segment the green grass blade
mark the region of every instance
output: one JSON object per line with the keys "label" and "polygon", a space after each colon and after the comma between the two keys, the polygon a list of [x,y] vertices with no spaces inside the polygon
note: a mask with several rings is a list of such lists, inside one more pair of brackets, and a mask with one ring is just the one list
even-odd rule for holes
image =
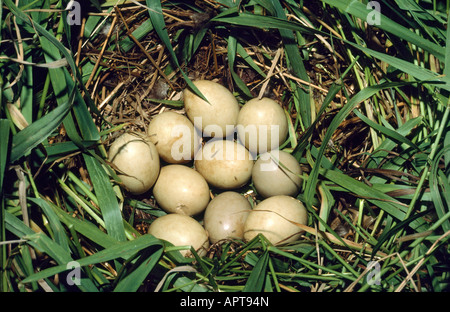
{"label": "green grass blade", "polygon": [[182,48],[179,54],[180,55],[179,57],[182,62],[189,63],[192,59],[192,58],[198,50],[205,36],[208,32],[209,28],[207,27],[203,27],[194,33],[191,33],[187,34],[182,42]]}
{"label": "green grass blade", "polygon": [[[434,205],[438,218],[443,218],[450,207],[449,191],[450,192],[449,180],[439,168],[439,165],[441,162],[442,157],[450,151],[450,145],[447,145],[438,153],[431,164],[429,181],[430,179],[430,187],[432,198]],[[444,232],[450,230],[450,221],[446,220],[442,225]]]}
{"label": "green grass blade", "polygon": [[414,77],[420,82],[426,82],[431,85],[450,91],[450,77],[443,76],[430,70],[410,62],[397,57],[391,56],[387,54],[376,51],[351,42],[346,41],[346,43],[360,50],[373,57],[377,58],[393,67],[398,69],[403,72],[407,73]]}
{"label": "green grass blade", "polygon": [[15,162],[23,156],[27,155],[30,151],[44,141],[62,122],[66,117],[72,107],[71,102],[66,102],[45,115],[40,119],[34,122],[13,136],[10,159],[11,162]]}
{"label": "green grass blade", "polygon": [[211,22],[222,24],[222,23],[231,25],[253,27],[264,29],[284,29],[298,31],[309,34],[318,34],[322,35],[327,36],[328,34],[302,25],[296,22],[284,20],[276,17],[259,15],[247,13],[238,13],[236,8],[232,8],[218,15],[211,19]]}
{"label": "green grass blade", "polygon": [[[72,260],[70,252],[62,247],[43,233],[37,233],[26,226],[23,222],[13,215],[5,211],[5,218],[7,230],[14,234],[18,237],[26,240],[29,245],[38,250],[45,253],[57,262],[60,266],[67,267],[67,263],[71,262]],[[92,281],[87,278],[82,278],[81,283],[78,287],[84,291],[94,292],[98,290]],[[23,281],[25,284],[25,280],[31,276],[29,276]],[[40,280],[38,279],[33,281]]]}
{"label": "green grass blade", "polygon": [[[375,205],[379,207],[395,218],[399,220],[403,220],[405,216],[406,212],[406,207],[402,205],[399,201],[361,182],[354,179],[343,173],[340,173],[334,170],[325,170],[323,169],[319,172],[324,175],[324,177],[337,184],[343,187],[352,193],[365,199]],[[421,223],[416,223],[412,223],[413,229],[421,225]]]}
{"label": "green grass blade", "polygon": [[[71,141],[67,141],[63,142],[50,144],[47,142],[43,142],[43,149],[39,149],[35,150],[36,155],[41,158],[42,161],[45,161],[45,163],[51,163],[58,159],[67,155],[75,152],[80,151],[80,146]],[[97,144],[97,142],[89,141],[85,141],[81,141],[82,146],[86,149],[93,146]]]}
{"label": "green grass blade", "polygon": [[18,237],[27,240],[27,243],[38,250],[47,254],[59,264],[69,262],[73,259],[70,256],[70,252],[62,247],[43,233],[37,233],[32,230],[28,227],[19,219],[13,215],[8,212],[5,212],[5,217],[6,225],[7,229]]}
{"label": "green grass blade", "polygon": [[49,226],[51,227],[54,237],[56,243],[66,250],[69,251],[68,237],[58,217],[54,211],[51,207],[49,203],[41,198],[28,198],[27,200],[36,204],[42,209],[48,220]]}
{"label": "green grass blade", "polygon": [[[81,267],[109,261],[116,259],[127,259],[146,248],[157,245],[162,245],[161,241],[150,235],[144,235],[132,241],[120,242],[110,247],[97,252],[89,256],[76,260]],[[36,273],[26,278],[22,283],[26,283],[49,277],[67,270],[67,264],[70,260],[69,261],[61,263],[57,266],[46,269]]]}
{"label": "green grass blade", "polygon": [[342,74],[341,78],[331,84],[327,93],[317,114],[315,119],[312,123],[306,130],[300,138],[297,145],[294,149],[293,154],[299,161],[302,156],[309,143],[310,140],[317,123],[320,121],[320,117],[324,113],[326,109],[334,99],[337,94],[341,91],[344,86],[341,79],[344,79],[349,71],[356,64],[357,58],[350,64],[348,69]]}
{"label": "green grass blade", "polygon": [[[214,17],[212,21],[220,23],[225,23],[235,25],[253,27],[282,29],[299,31],[306,34],[319,34],[323,36],[329,36],[329,34],[313,29],[304,26],[298,23],[285,21],[279,18],[268,16],[263,16],[246,13],[237,13],[235,9],[231,9]],[[363,51],[367,54],[377,58],[405,72],[410,74],[420,81],[429,81],[440,87],[450,90],[450,78],[441,76],[427,69],[396,57],[391,56],[362,46],[351,42],[347,40],[344,40],[345,43]],[[410,43],[418,43],[415,41],[420,41],[421,45],[428,47],[435,47],[431,50],[443,59],[445,51],[442,48],[426,40],[407,30],[407,34],[412,34],[412,38],[408,37],[403,37],[403,32],[399,33],[400,38],[411,40]],[[365,19],[369,12],[364,5],[356,1],[344,0],[342,1],[334,1],[330,4],[337,6],[345,11],[350,3],[358,8],[353,13],[360,15]]]}
{"label": "green grass blade", "polygon": [[[447,27],[445,51],[445,56],[444,65],[443,74],[448,77],[450,73],[450,29]],[[448,15],[447,26],[450,21],[450,15]]]}
{"label": "green grass blade", "polygon": [[[0,119],[0,241],[4,241],[6,238],[6,226],[4,213],[5,211],[5,201],[3,195],[3,183],[5,175],[5,171],[8,161],[9,154],[10,148],[10,121],[6,119]],[[4,268],[7,260],[7,246],[0,246],[0,267]],[[2,276],[0,279],[0,291],[5,291],[7,288],[7,282],[6,277]],[[0,96],[2,96],[1,91]],[[0,12],[1,14],[1,7]]]}
{"label": "green grass blade", "polygon": [[[285,51],[290,66],[295,76],[309,83],[310,79],[305,69],[304,62],[299,50],[297,40],[292,30],[282,29],[278,29],[282,38]],[[305,127],[309,127],[311,124],[311,111],[309,90],[309,86],[305,86],[303,89],[296,85],[294,90],[295,96],[299,100],[300,115],[302,119],[302,122]],[[287,21],[286,15],[279,1],[272,1],[277,17]]]}
{"label": "green grass blade", "polygon": [[95,109],[91,106],[91,112],[89,111],[85,101],[71,79],[68,71],[64,67],[63,71],[65,76],[66,88],[74,88],[75,90],[73,111],[77,122],[77,128],[79,128],[82,138],[83,139],[75,142],[80,147],[79,141],[85,140],[86,141],[99,141],[100,137],[99,131],[93,119],[93,114],[99,115],[96,106]]}
{"label": "green grass blade", "polygon": [[[372,152],[373,157],[382,158],[386,157],[389,153],[389,152],[398,144],[387,137],[379,146],[374,152]],[[423,121],[423,117],[419,117],[408,120],[400,127],[395,130],[399,135],[404,137],[409,134],[410,134],[413,129],[420,125]],[[367,164],[367,168],[375,168],[379,165],[371,159]],[[379,183],[383,179],[380,177],[375,177],[375,176],[370,179],[371,183]],[[390,162],[384,166],[384,169],[394,169],[392,164]]]}
{"label": "green grass blade", "polygon": [[409,140],[404,136],[400,135],[398,132],[378,124],[374,122],[361,113],[358,109],[356,109],[352,112],[354,112],[356,116],[357,116],[369,126],[374,129],[385,135],[394,141],[406,144],[407,145],[418,151],[420,150],[418,146]]}
{"label": "green grass blade", "polygon": [[93,157],[84,153],[83,155],[88,172],[93,185],[94,191],[97,197],[98,203],[101,210],[107,233],[119,241],[123,241],[126,240],[125,230],[121,212],[117,198],[110,181],[109,177],[99,162]]}
{"label": "green grass blade", "polygon": [[425,216],[430,211],[424,211],[419,213],[418,213],[411,217],[405,220],[400,222],[390,229],[386,231],[382,231],[384,232],[378,237],[378,241],[376,245],[374,247],[372,251],[372,258],[384,243],[390,239],[395,236],[395,234],[402,230],[411,223],[420,218],[421,217]]}
{"label": "green grass blade", "polygon": [[152,249],[143,253],[148,257],[144,257],[143,255],[140,256],[139,261],[135,266],[137,266],[132,272],[127,274],[124,279],[120,281],[114,289],[114,292],[134,292],[138,290],[142,283],[147,277],[148,275],[154,268],[158,263],[160,259],[163,254],[164,248],[161,246],[157,246],[159,247],[156,251]]}
{"label": "green grass blade", "polygon": [[441,60],[444,60],[444,49],[439,45],[426,39],[392,20],[384,15],[380,12],[373,12],[371,8],[361,2],[353,0],[322,0],[322,2],[326,3],[352,15],[364,21],[368,21],[369,14],[373,14],[378,13],[380,18],[376,25],[377,27],[386,31],[413,44],[434,55]]}
{"label": "green grass blade", "polygon": [[[33,118],[33,71],[31,65],[25,65],[23,74],[24,84],[23,84],[20,96],[20,110],[26,121],[31,125]],[[32,62],[32,56],[29,56],[26,61]],[[28,50],[27,44],[24,49]]]}
{"label": "green grass blade", "polygon": [[250,91],[245,84],[237,74],[234,70],[235,61],[237,50],[237,41],[235,37],[229,35],[228,40],[228,48],[227,46],[228,52],[228,65],[229,69],[234,81],[239,89],[248,97],[251,98],[253,97]]}
{"label": "green grass blade", "polygon": [[[146,35],[153,30],[153,26],[150,20],[147,19],[132,32],[132,36],[138,40],[141,40]],[[126,38],[120,41],[119,44],[121,50],[126,53],[130,50],[135,46],[135,42],[128,37],[126,37]]]}
{"label": "green grass blade", "polygon": [[[442,25],[442,21],[441,21],[434,15],[430,12],[421,7],[419,4],[412,0],[397,0],[396,3],[401,10],[407,11],[410,15],[413,18],[414,22],[411,21],[411,28],[420,29],[424,30],[424,37],[426,33],[432,39],[438,44],[438,40],[445,40],[446,36],[443,30],[435,26],[438,25]],[[409,16],[404,12],[400,12],[398,13],[404,16]]]}
{"label": "green grass blade", "polygon": [[155,30],[161,40],[166,47],[170,55],[172,60],[179,69],[184,79],[193,92],[206,101],[206,99],[192,82],[186,74],[182,69],[179,63],[176,55],[173,49],[166,27],[162,10],[161,3],[157,1],[146,0],[146,3],[149,9],[149,15]]}
{"label": "green grass blade", "polygon": [[[81,138],[78,133],[78,128],[85,140],[92,140],[94,141],[99,139],[98,131],[88,110],[85,103],[66,68],[49,68],[49,74],[51,79],[51,83],[58,103],[60,105],[68,100],[70,96],[70,92],[74,92],[74,100],[73,111],[78,123],[76,124],[71,112],[64,120],[64,126],[70,139],[79,146],[81,147]],[[44,55],[47,62],[52,62],[61,59],[61,52],[45,37],[40,37],[41,46],[44,51]]]}
{"label": "green grass blade", "polygon": [[263,254],[258,260],[253,268],[242,292],[260,292],[263,290],[266,278],[266,273],[269,260],[269,253],[267,249]]}
{"label": "green grass blade", "polygon": [[[375,94],[380,90],[385,88],[396,87],[407,84],[405,83],[386,83],[375,86],[371,86],[364,89],[359,92],[351,98],[348,102],[339,112],[333,119],[323,139],[324,144],[322,144],[319,150],[316,160],[316,164],[321,164],[321,161],[328,143],[332,136],[334,132],[337,128],[348,115],[356,106],[356,105],[369,98]],[[315,165],[312,169],[307,182],[304,192],[307,200],[306,201],[307,206],[310,208],[312,207],[312,201],[314,197],[315,192],[318,181],[319,170],[321,169],[320,165]]]}
{"label": "green grass blade", "polygon": [[[450,77],[450,27],[447,27],[446,39],[445,54],[445,61],[443,73],[445,77]],[[449,150],[445,153],[444,158],[444,162],[447,168],[449,166],[450,162],[450,150]],[[450,131],[446,131],[446,132],[444,136],[444,146],[450,145]],[[447,25],[449,25],[450,19],[450,13],[448,16]],[[450,172],[449,174],[449,180],[450,178]]]}
{"label": "green grass blade", "polygon": [[7,163],[8,163],[8,159],[10,148],[9,143],[10,145],[10,121],[6,119],[0,119],[0,201],[1,199],[3,182],[4,180],[4,175]]}
{"label": "green grass blade", "polygon": [[3,0],[3,2],[13,14],[21,20],[26,24],[36,30],[39,34],[43,36],[61,52],[67,61],[73,72],[77,74],[77,67],[75,63],[69,50],[52,34],[42,26],[38,24],[32,19],[24,13],[18,8],[14,4],[11,0]]}
{"label": "green grass blade", "polygon": [[300,138],[297,145],[292,153],[299,161],[302,156],[307,146],[312,135],[316,125],[320,120],[318,117],[320,117],[328,106],[333,100],[334,98],[342,88],[344,85],[339,82],[332,84],[327,94],[317,115],[317,117],[313,122],[310,127],[307,128],[305,132]]}
{"label": "green grass blade", "polygon": [[279,3],[272,3],[272,1],[264,0],[255,0],[255,2],[266,10],[272,15],[274,15],[276,14],[276,10],[274,6],[275,5],[279,5]]}
{"label": "green grass blade", "polygon": [[238,42],[236,43],[237,47],[236,48],[237,52],[250,67],[256,72],[264,78],[267,76],[248,54],[242,45]]}
{"label": "green grass blade", "polygon": [[77,232],[89,239],[103,248],[107,248],[113,246],[119,242],[111,236],[105,233],[92,223],[87,220],[82,220],[68,214],[56,205],[52,205],[52,207],[59,218],[67,227],[72,228]]}
{"label": "green grass blade", "polygon": [[[68,102],[72,103],[76,99],[74,106],[74,112],[79,122],[77,128],[70,114],[64,121],[65,128],[70,138],[78,145],[81,140],[78,135],[76,130],[78,127],[87,140],[98,140],[99,136],[91,115],[87,110],[83,100],[75,87],[75,79],[70,76],[66,68],[50,68],[49,71],[53,88],[59,105]],[[75,76],[78,77],[78,69],[69,50],[51,33],[31,19],[14,5],[10,0],[6,0],[5,3],[12,12],[26,24],[30,26],[40,34],[39,38],[46,61],[51,62],[61,59],[61,54],[65,58]]]}

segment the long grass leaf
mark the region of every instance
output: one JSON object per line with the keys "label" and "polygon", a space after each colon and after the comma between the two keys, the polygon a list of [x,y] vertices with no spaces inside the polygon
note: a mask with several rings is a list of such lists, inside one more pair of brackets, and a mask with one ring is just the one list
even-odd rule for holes
{"label": "long grass leaf", "polygon": [[[70,93],[73,92],[74,103],[73,110],[75,117],[70,112],[63,122],[69,138],[76,144],[81,147],[81,143],[82,139],[78,133],[79,130],[81,134],[86,140],[98,140],[99,138],[98,130],[95,125],[92,117],[87,108],[83,98],[81,96],[66,68],[50,68],[49,71],[52,87],[59,105],[69,100]],[[40,37],[41,46],[44,52],[44,56],[47,62],[51,62],[59,60],[61,57],[61,52],[45,37]],[[78,123],[75,123],[75,118],[77,119]]]}
{"label": "long grass leaf", "polygon": [[269,253],[267,249],[260,258],[259,258],[250,274],[250,275],[244,287],[243,292],[262,292],[266,278],[267,267],[269,260]]}
{"label": "long grass leaf", "polygon": [[[43,149],[36,149],[35,154],[42,159],[46,163],[51,163],[58,159],[68,155],[69,154],[75,153],[80,151],[80,147],[72,141],[67,141],[63,142],[49,144],[48,142],[42,142]],[[82,140],[81,143],[83,148],[87,149],[97,144],[97,142],[91,141],[86,141]]]}
{"label": "long grass leaf", "polygon": [[[25,65],[23,75],[24,84],[23,84],[20,96],[20,110],[25,119],[28,123],[28,124],[32,123],[33,115],[33,70],[31,65]],[[28,56],[27,61],[32,62],[32,56]],[[24,49],[28,50],[29,49],[25,43]]]}
{"label": "long grass leaf", "polygon": [[[299,31],[306,34],[318,34],[324,36],[331,35],[302,25],[291,21],[284,21],[278,18],[269,16],[263,16],[246,13],[238,13],[233,9],[228,10],[230,11],[218,15],[211,20],[220,23],[243,26],[264,28],[286,29]],[[430,70],[405,60],[380,52],[374,50],[341,38],[336,38],[373,57],[377,58],[394,67],[409,74],[414,77],[419,81],[425,81],[430,84],[444,89],[450,92],[450,78],[447,76],[443,76]],[[435,52],[443,58],[444,54],[444,50],[440,47]],[[426,44],[434,45],[426,40],[421,44],[428,45]],[[364,5],[364,19],[368,12]],[[356,1],[349,0],[345,2],[360,3]],[[332,2],[335,3],[340,3],[340,1]]]}
{"label": "long grass leaf", "polygon": [[[162,245],[161,241],[150,235],[144,235],[132,241],[120,242],[110,247],[97,252],[89,256],[76,260],[81,267],[91,265],[116,259],[127,259],[133,256],[140,251],[145,248],[156,245]],[[43,270],[27,277],[22,283],[26,283],[49,277],[67,270],[67,263],[70,261],[60,263],[60,265]]]}
{"label": "long grass leaf", "polygon": [[10,0],[3,0],[4,5],[6,5],[11,12],[17,17],[47,39],[63,54],[71,69],[75,73],[77,73],[77,67],[75,63],[69,50],[52,34],[47,30],[24,13]]}
{"label": "long grass leaf", "polygon": [[264,78],[266,77],[266,75],[261,69],[254,61],[247,52],[242,45],[238,42],[236,43],[237,47],[236,48],[238,53],[248,65],[260,75]]}
{"label": "long grass leaf", "polygon": [[[340,173],[334,170],[326,170],[322,169],[324,170],[320,170],[321,174],[326,178],[343,187],[352,193],[365,199],[384,210],[395,218],[399,220],[403,220],[406,212],[406,208],[400,202],[393,198],[379,191],[378,191],[363,183],[354,179],[343,173]],[[413,223],[416,226],[421,225]]]}
{"label": "long grass leaf", "polygon": [[126,240],[125,230],[122,216],[118,201],[112,186],[108,175],[99,162],[93,157],[87,154],[83,154],[86,166],[96,194],[99,206],[101,210],[102,214],[108,234],[120,241]]}
{"label": "long grass leaf", "polygon": [[[447,27],[446,39],[445,54],[445,61],[444,68],[443,72],[444,76],[449,77],[450,75],[450,27]],[[444,158],[444,162],[447,168],[449,166],[450,162],[450,150],[448,150],[446,154],[445,152]],[[450,145],[450,131],[446,131],[445,135],[444,136],[444,146]],[[447,25],[449,25],[450,19],[450,15],[449,13],[447,21]],[[450,181],[450,172],[448,177]]]}
{"label": "long grass leaf", "polygon": [[[423,30],[423,34],[424,38],[426,33],[430,38],[434,39],[435,43],[438,43],[438,40],[445,40],[446,36],[444,31],[435,25],[443,25],[442,21],[440,21],[437,17],[426,10],[413,0],[397,0],[396,3],[400,9],[404,11],[398,13],[406,17],[405,10],[412,17],[415,22],[411,21],[411,27],[409,28]],[[407,20],[411,20],[408,18]]]}
{"label": "long grass leaf", "polygon": [[127,274],[124,279],[120,281],[114,289],[114,292],[134,292],[138,290],[142,283],[147,277],[149,273],[153,270],[158,263],[160,259],[163,254],[164,249],[161,245],[157,250],[151,249],[144,253],[144,255],[141,255],[138,263],[134,265],[136,267],[132,272]]}
{"label": "long grass leaf", "polygon": [[171,43],[166,27],[162,10],[161,3],[157,1],[146,0],[146,3],[149,9],[149,15],[155,30],[161,40],[166,47],[170,55],[172,60],[179,69],[184,79],[193,92],[206,101],[208,101],[201,93],[198,89],[192,82],[183,70],[180,65]]}
{"label": "long grass leaf", "polygon": [[[364,89],[359,92],[351,98],[348,102],[339,112],[333,119],[327,130],[323,139],[324,144],[322,144],[319,150],[316,160],[316,164],[320,164],[325,151],[325,149],[334,132],[341,123],[356,106],[356,105],[369,98],[375,94],[380,90],[385,88],[396,87],[407,84],[405,83],[386,83],[375,86],[371,86]],[[313,199],[318,181],[318,176],[320,168],[321,169],[320,165],[315,165],[312,169],[307,182],[305,189],[306,202],[307,206],[311,208]]]}
{"label": "long grass leaf", "polygon": [[[432,198],[434,205],[438,218],[442,218],[447,213],[450,208],[450,204],[449,195],[450,189],[448,179],[439,168],[439,165],[441,162],[442,157],[450,151],[450,145],[443,148],[436,156],[431,164],[429,182],[430,180],[430,187]],[[450,221],[446,220],[442,225],[445,232],[450,230]]]}
{"label": "long grass leaf", "polygon": [[[137,27],[132,33],[132,36],[138,40],[140,40],[146,35],[154,29],[152,24],[150,20],[145,20],[142,24]],[[127,52],[132,49],[132,48],[135,44],[133,40],[132,40],[128,37],[126,37],[126,38],[120,41],[119,44],[121,50],[126,53]]]}
{"label": "long grass leaf", "polygon": [[57,206],[52,204],[51,208],[52,207],[59,218],[68,228],[73,228],[77,232],[84,236],[96,244],[104,248],[111,247],[119,242],[111,236],[107,234],[96,226],[87,220],[79,219],[67,213]]}
{"label": "long grass leaf", "polygon": [[[70,252],[62,247],[43,233],[36,233],[28,227],[20,220],[12,214],[5,212],[5,218],[7,230],[19,237],[26,240],[28,244],[37,250],[45,253],[57,262],[61,266],[67,269],[67,263],[71,262],[72,260]],[[78,288],[83,291],[96,292],[98,290],[92,281],[87,278],[82,278]]]}
{"label": "long grass leaf", "polygon": [[[74,96],[74,105],[73,109],[75,117],[77,122],[77,126],[80,130],[82,140],[94,142],[100,139],[99,131],[95,123],[92,115],[96,113],[99,117],[99,113],[96,109],[91,108],[91,113],[88,109],[87,104],[72,80],[71,80],[69,72],[64,67],[63,71],[65,76],[66,88],[74,88],[75,95]],[[79,141],[75,143],[79,145]]]}
{"label": "long grass leaf", "polygon": [[0,201],[1,199],[1,194],[3,193],[2,189],[5,171],[8,160],[10,148],[10,121],[6,119],[0,119]]}
{"label": "long grass leaf", "polygon": [[[372,152],[372,157],[376,157],[382,159],[387,156],[392,149],[398,144],[394,141],[388,137],[379,145],[377,149]],[[403,125],[396,129],[396,132],[400,135],[404,137],[411,133],[411,131],[423,122],[423,117],[417,117],[407,121]],[[371,158],[367,164],[367,168],[375,168],[379,165]],[[380,183],[383,179],[380,177],[373,176],[371,179],[371,183]],[[394,169],[394,162],[389,162],[382,167],[385,169]]]}
{"label": "long grass leaf", "polygon": [[215,17],[211,19],[211,22],[222,24],[223,23],[243,27],[243,26],[259,28],[264,29],[284,29],[298,31],[309,34],[314,34],[327,35],[329,34],[307,27],[302,25],[296,22],[284,20],[276,17],[252,14],[244,12],[238,14],[237,9],[233,8],[215,16]]}
{"label": "long grass leaf", "polygon": [[401,71],[409,74],[418,80],[418,82],[425,82],[431,85],[450,91],[450,77],[441,75],[430,70],[400,58],[376,51],[348,41],[346,43],[364,52],[369,55],[378,59]]}
{"label": "long grass leaf", "polygon": [[411,223],[429,213],[431,211],[424,211],[419,213],[418,213],[409,218],[405,220],[400,222],[393,227],[387,231],[383,231],[383,232],[379,237],[377,243],[373,248],[372,252],[372,256],[376,255],[376,253],[382,246],[385,242],[393,237],[397,232],[401,231],[407,226]]}
{"label": "long grass leaf", "polygon": [[237,50],[237,41],[235,37],[229,35],[228,40],[228,45],[227,49],[228,53],[228,65],[229,69],[234,81],[239,89],[247,96],[251,99],[252,95],[250,91],[245,84],[237,74],[234,70],[235,61]]}
{"label": "long grass leaf", "polygon": [[70,262],[72,259],[70,255],[70,251],[63,248],[44,233],[37,233],[32,230],[28,227],[19,219],[13,215],[6,211],[5,214],[5,218],[7,230],[14,234],[18,237],[27,240],[27,243],[38,250],[47,254],[59,264],[64,263]]}
{"label": "long grass leaf", "polygon": [[355,0],[322,0],[322,2],[326,3],[352,15],[366,22],[372,15],[380,19],[376,22],[376,26],[413,44],[418,46],[434,55],[441,60],[444,60],[444,49],[439,45],[426,39],[412,31],[399,24],[393,20],[379,12],[374,11],[372,7]]}
{"label": "long grass leaf", "polygon": [[[278,29],[282,38],[285,51],[287,57],[291,68],[296,77],[300,78],[304,81],[309,82],[310,79],[305,69],[304,62],[299,50],[297,41],[292,30],[282,29]],[[300,112],[299,112],[305,127],[309,127],[311,124],[311,109],[310,102],[309,87],[304,87],[305,89],[296,86],[294,90],[295,95],[298,99]],[[286,15],[279,1],[272,1],[277,17],[287,21]]]}
{"label": "long grass leaf", "polygon": [[328,106],[333,100],[334,98],[343,87],[343,83],[342,85],[340,81],[336,82],[331,85],[327,94],[317,115],[317,118],[313,122],[306,130],[299,140],[299,141],[292,154],[299,160],[302,156],[307,146],[312,135],[316,125],[320,119],[319,117],[323,114]]}
{"label": "long grass leaf", "polygon": [[53,234],[55,237],[55,242],[59,245],[65,250],[69,251],[68,237],[58,217],[54,211],[51,207],[49,203],[41,198],[28,198],[27,200],[34,203],[40,207],[43,211],[49,221],[49,225],[52,229]]}
{"label": "long grass leaf", "polygon": [[72,107],[71,102],[66,102],[45,115],[13,136],[10,159],[11,162],[15,162],[23,156],[27,155],[30,151],[44,141],[62,122],[66,117]]}
{"label": "long grass leaf", "polygon": [[407,145],[418,151],[420,150],[419,147],[404,136],[398,134],[398,132],[378,124],[371,120],[360,112],[357,108],[353,112],[363,121],[372,128],[387,136],[393,140]]}

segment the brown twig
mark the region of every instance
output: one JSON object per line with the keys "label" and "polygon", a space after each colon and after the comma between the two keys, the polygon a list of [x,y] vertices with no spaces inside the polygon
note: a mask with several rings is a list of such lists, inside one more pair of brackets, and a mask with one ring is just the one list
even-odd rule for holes
{"label": "brown twig", "polygon": [[166,81],[172,89],[176,89],[172,83],[165,74],[163,70],[159,67],[157,63],[153,58],[142,45],[132,34],[132,33],[121,12],[120,11],[116,6],[115,9],[117,13],[120,17],[124,23],[125,26],[127,30],[127,34],[135,43],[141,50],[150,61],[155,68],[156,68],[159,73]]}
{"label": "brown twig", "polygon": [[108,39],[109,39],[113,31],[115,24],[117,20],[117,16],[114,16],[113,20],[105,40],[102,48],[99,55],[98,56],[97,61],[85,85],[85,88],[88,89],[93,79],[101,61],[102,57],[108,43]]}

